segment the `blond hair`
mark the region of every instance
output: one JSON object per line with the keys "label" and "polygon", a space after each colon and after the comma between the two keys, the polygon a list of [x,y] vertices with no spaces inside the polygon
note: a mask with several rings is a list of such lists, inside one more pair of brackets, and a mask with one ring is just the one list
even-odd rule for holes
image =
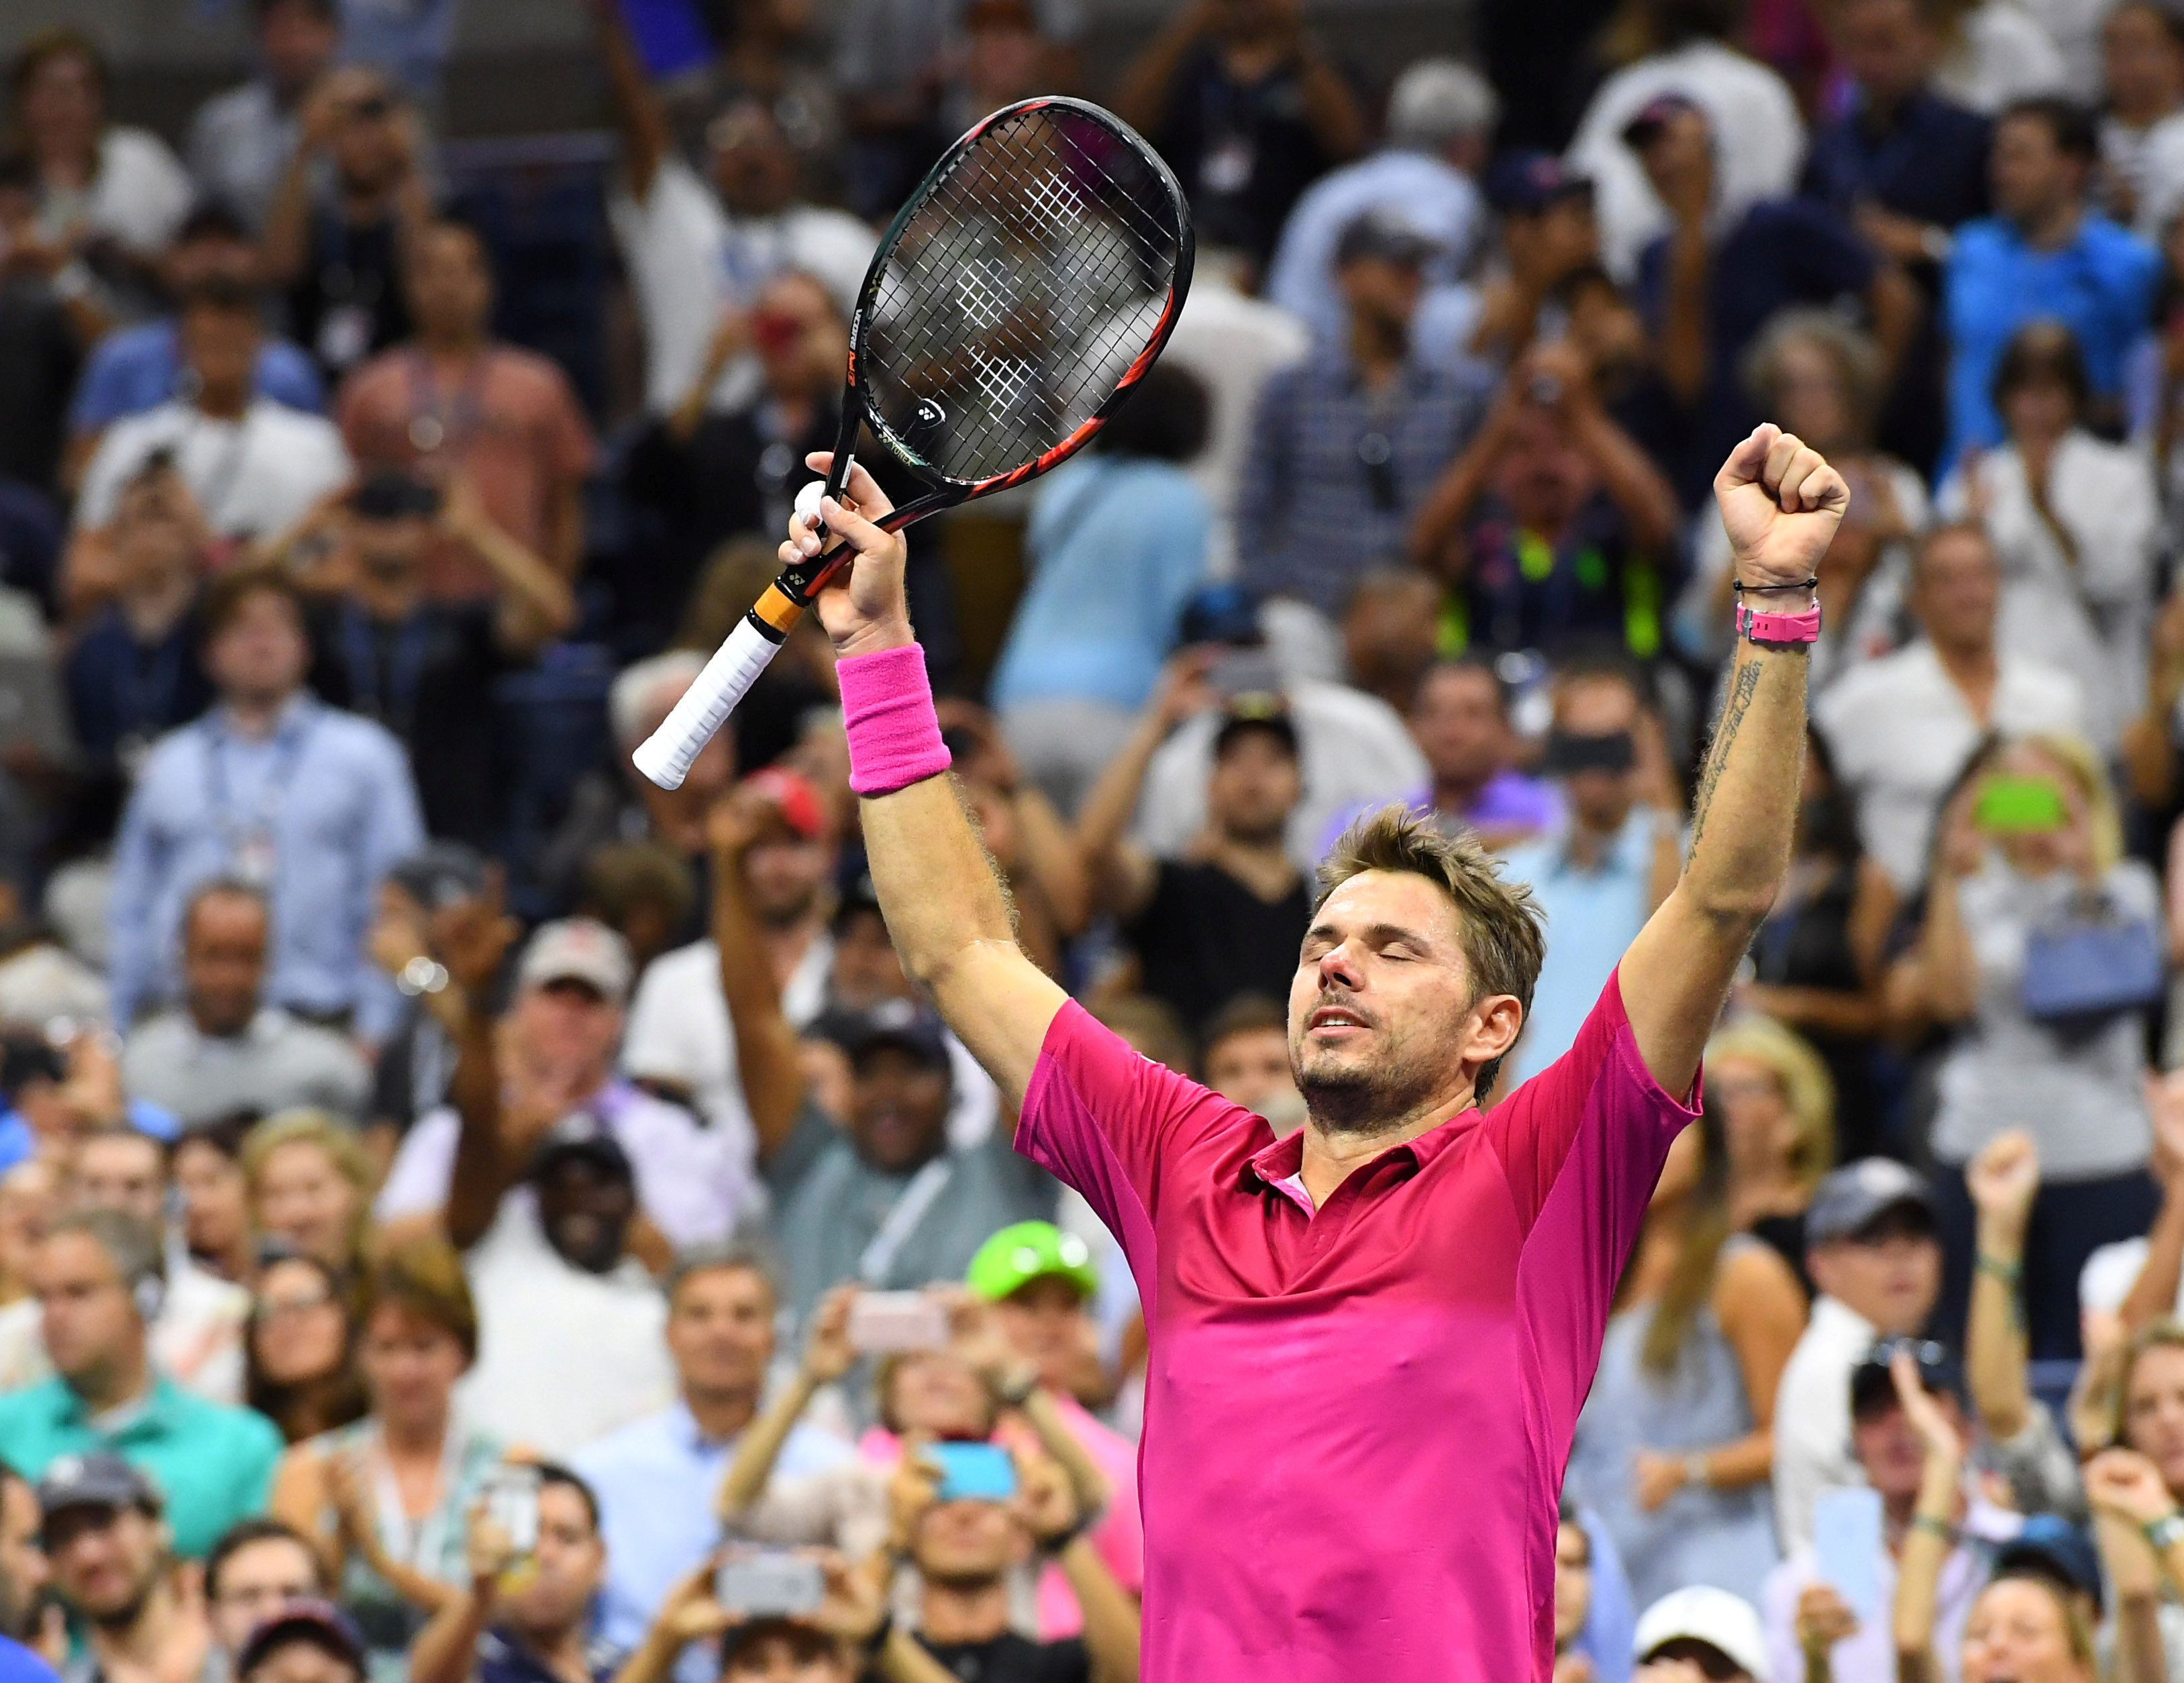
{"label": "blond hair", "polygon": [[355,1269],[364,1258],[370,1225],[375,1176],[371,1162],[354,1131],[326,1111],[298,1108],[276,1114],[255,1125],[243,1140],[239,1156],[255,1221],[262,1173],[273,1153],[294,1142],[315,1144],[325,1152],[356,1192],[355,1209],[348,1241],[347,1268]]}
{"label": "blond hair", "polygon": [[2086,804],[2090,853],[2096,869],[2105,875],[2124,856],[2124,836],[2121,816],[2104,761],[2098,752],[2083,737],[2070,732],[2041,732],[2011,738],[2004,747],[2031,747],[2059,763],[2077,786]]}
{"label": "blond hair", "polygon": [[[1461,943],[1472,984],[1471,997],[1462,1003],[1466,1011],[1482,997],[1513,995],[1527,1017],[1545,953],[1544,915],[1528,886],[1503,879],[1496,861],[1469,833],[1446,834],[1430,817],[1393,803],[1357,819],[1318,867],[1319,891],[1314,909],[1342,884],[1368,871],[1405,873],[1425,877],[1445,891],[1457,912]],[[1496,1058],[1480,1067],[1475,1092],[1482,1102],[1490,1091],[1503,1059]]]}
{"label": "blond hair", "polygon": [[1836,1092],[1833,1079],[1825,1062],[1807,1040],[1771,1019],[1751,1016],[1718,1030],[1707,1044],[1704,1055],[1709,1064],[1724,1058],[1741,1058],[1764,1066],[1774,1077],[1798,1129],[1789,1165],[1798,1186],[1809,1193],[1834,1164]]}

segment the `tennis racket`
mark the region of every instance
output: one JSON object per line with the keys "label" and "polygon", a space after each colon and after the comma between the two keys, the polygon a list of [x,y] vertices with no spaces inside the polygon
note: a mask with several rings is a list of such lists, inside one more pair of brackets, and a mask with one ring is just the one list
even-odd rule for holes
{"label": "tennis racket", "polygon": [[[841,426],[824,492],[839,497],[861,424],[927,489],[882,520],[893,531],[939,511],[1022,484],[1051,469],[1086,445],[1153,364],[1179,314],[1190,279],[1195,247],[1187,204],[1173,175],[1135,131],[1103,108],[1074,99],[1039,97],[1002,108],[961,137],[933,168],[888,228],[861,286],[853,319]],[[773,656],[844,554],[838,546],[788,567],[738,625],[656,732],[634,753],[637,768],[658,786],[673,789]]]}

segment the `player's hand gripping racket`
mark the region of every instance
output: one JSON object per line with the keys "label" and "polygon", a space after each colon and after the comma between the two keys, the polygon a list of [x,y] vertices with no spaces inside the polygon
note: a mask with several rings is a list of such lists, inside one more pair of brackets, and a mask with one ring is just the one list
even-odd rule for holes
{"label": "player's hand gripping racket", "polygon": [[[861,423],[928,489],[881,522],[894,531],[932,513],[1017,485],[1050,470],[1085,445],[1152,364],[1178,315],[1190,279],[1194,246],[1187,205],[1172,174],[1136,133],[1103,108],[1072,99],[1041,97],[1002,108],[961,139],[927,175],[887,231],[864,280],[854,315],[841,426],[825,492],[839,497]],[[657,731],[634,753],[637,768],[657,786],[673,789],[772,657],[845,553],[838,547],[788,566],[739,624]]]}

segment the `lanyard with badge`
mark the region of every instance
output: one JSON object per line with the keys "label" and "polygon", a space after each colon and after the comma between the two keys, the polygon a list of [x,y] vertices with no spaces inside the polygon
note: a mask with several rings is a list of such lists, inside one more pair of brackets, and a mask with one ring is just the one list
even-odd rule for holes
{"label": "lanyard with badge", "polygon": [[348,236],[346,219],[337,213],[323,219],[329,252],[319,275],[319,287],[324,302],[313,347],[320,361],[332,369],[343,370],[362,360],[371,347],[376,330],[377,308],[385,290],[386,276],[376,272],[358,273],[348,263]]}
{"label": "lanyard with badge", "polygon": [[207,751],[207,796],[214,825],[226,840],[232,872],[242,882],[262,889],[270,889],[276,874],[279,853],[274,831],[279,814],[315,723],[309,719],[283,726],[276,735],[273,754],[250,814],[237,814],[226,764],[226,751],[233,739],[225,724],[215,725]]}
{"label": "lanyard with badge", "polygon": [[428,358],[422,351],[414,351],[404,359],[409,392],[408,442],[422,456],[431,456],[444,448],[460,451],[479,429],[484,419],[484,391],[488,360],[482,352],[472,358],[452,401],[443,401]]}
{"label": "lanyard with badge", "polygon": [[884,1284],[901,1251],[947,1186],[955,1166],[952,1153],[944,1150],[917,1171],[897,1196],[873,1236],[859,1258],[859,1277],[870,1286]]}

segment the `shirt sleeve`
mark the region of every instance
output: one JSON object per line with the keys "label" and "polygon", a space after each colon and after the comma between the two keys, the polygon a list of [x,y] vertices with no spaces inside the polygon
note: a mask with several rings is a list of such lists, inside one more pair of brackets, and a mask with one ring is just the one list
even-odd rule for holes
{"label": "shirt sleeve", "polygon": [[1190,1080],[1144,1058],[1073,1001],[1065,1003],[1050,1025],[1027,1092],[1014,1140],[1017,1150],[1081,1193],[1124,1248],[1145,1303],[1152,1303],[1153,1229],[1163,1167],[1177,1151],[1215,1135],[1265,1124]]}
{"label": "shirt sleeve", "polygon": [[[160,851],[150,810],[158,799],[164,756],[155,756],[125,808],[114,851],[113,879],[109,894],[109,966],[112,1012],[115,1026],[125,1032],[136,1012],[148,1003],[157,937],[152,927]],[[176,752],[171,741],[167,753]]]}

